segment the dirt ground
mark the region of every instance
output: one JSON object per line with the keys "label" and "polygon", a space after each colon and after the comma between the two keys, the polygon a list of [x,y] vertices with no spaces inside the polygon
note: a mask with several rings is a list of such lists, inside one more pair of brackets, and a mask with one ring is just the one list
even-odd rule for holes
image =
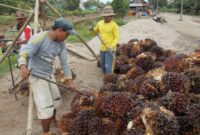
{"label": "dirt ground", "polygon": [[[125,25],[120,28],[120,43],[127,43],[131,39],[135,38],[140,39],[150,38],[155,40],[158,44],[160,46],[166,49],[173,49],[180,53],[189,53],[197,48],[197,40],[200,39],[200,24],[197,17],[183,16],[184,21],[179,21],[179,16],[170,14],[163,14],[168,23],[162,24],[155,22],[150,18],[134,20]],[[28,98],[18,95],[18,101],[15,100],[14,95],[10,95],[8,92],[8,89],[11,85],[11,80],[9,72],[4,78],[0,79],[0,107],[1,105],[0,114],[0,135],[24,135],[26,130],[27,117],[28,103]],[[75,81],[78,90],[87,90],[98,89],[102,84],[102,74],[100,69],[96,65],[96,61],[88,61],[73,54],[69,53],[70,62],[74,71],[75,71],[77,75],[77,79]],[[58,111],[58,119],[65,113],[70,111],[70,102],[74,94],[66,91],[61,91],[63,99],[63,103],[61,107]],[[37,118],[36,112],[34,108],[33,123],[33,135],[38,135],[42,134],[42,130],[40,122]],[[98,49],[99,39],[95,38],[88,42],[97,53]],[[18,75],[19,71],[15,69],[14,73],[15,77]]]}

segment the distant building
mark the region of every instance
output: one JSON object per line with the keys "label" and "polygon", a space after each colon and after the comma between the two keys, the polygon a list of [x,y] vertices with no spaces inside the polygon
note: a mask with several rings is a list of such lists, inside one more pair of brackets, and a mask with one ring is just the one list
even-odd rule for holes
{"label": "distant building", "polygon": [[147,8],[145,7],[149,7],[151,5],[149,3],[143,0],[131,0],[129,4],[129,8],[133,10],[139,10],[142,9],[140,10]]}
{"label": "distant building", "polygon": [[142,12],[143,13],[147,12],[147,10],[150,5],[149,3],[143,0],[131,0],[129,4],[129,8],[130,10],[133,14],[137,14],[138,12]]}

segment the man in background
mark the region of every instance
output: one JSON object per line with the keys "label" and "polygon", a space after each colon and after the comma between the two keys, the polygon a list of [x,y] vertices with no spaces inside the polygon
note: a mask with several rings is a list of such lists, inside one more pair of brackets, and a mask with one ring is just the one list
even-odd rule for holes
{"label": "man in background", "polygon": [[100,55],[102,72],[105,74],[112,74],[114,69],[114,64],[116,48],[119,38],[119,28],[117,24],[113,21],[112,20],[114,15],[115,15],[112,7],[110,6],[105,6],[103,10],[102,15],[104,19],[98,22],[94,29],[92,29],[92,32],[95,34],[99,34],[99,36],[102,42],[100,48]]}
{"label": "man in background", "polygon": [[[27,24],[26,28],[25,28],[20,36],[20,37],[16,43],[17,47],[18,46],[26,45],[26,44],[32,35],[32,31],[30,26],[28,25]],[[26,22],[26,18],[23,12],[21,11],[17,11],[16,14],[17,26],[16,26],[18,31],[19,30],[20,30],[25,23]]]}

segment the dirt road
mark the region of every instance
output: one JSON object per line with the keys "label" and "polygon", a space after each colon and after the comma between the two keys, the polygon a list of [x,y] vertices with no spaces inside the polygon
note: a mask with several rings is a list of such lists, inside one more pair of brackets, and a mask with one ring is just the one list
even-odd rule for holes
{"label": "dirt road", "polygon": [[[188,53],[193,50],[197,48],[197,39],[200,39],[200,24],[192,20],[195,18],[186,16],[183,22],[179,21],[176,15],[164,14],[164,16],[168,23],[166,24],[162,24],[154,22],[151,18],[145,19],[140,19],[132,21],[125,25],[120,28],[120,43],[127,43],[131,39],[136,38],[140,39],[151,38],[157,41],[158,45],[167,49],[173,49],[181,53],[181,52]],[[28,103],[28,98],[26,97],[19,96],[17,101],[15,100],[14,95],[10,95],[8,92],[8,88],[11,84],[11,80],[9,74],[0,80],[0,107],[1,105],[0,114],[0,135],[24,135],[26,128],[26,123]],[[73,68],[77,75],[77,78],[75,82],[79,90],[89,90],[95,88],[99,88],[102,84],[102,75],[100,69],[96,67],[96,61],[88,61],[76,56],[70,53],[70,62]],[[73,96],[74,95],[66,91],[62,91],[63,100],[63,104],[61,108],[58,112],[58,119],[63,114],[70,111],[70,102]],[[33,135],[40,135],[42,130],[40,124],[40,122],[37,118],[36,113],[34,110],[33,131]],[[99,41],[96,37],[89,42],[89,43],[97,53],[99,51],[98,48]],[[17,76],[19,70],[15,70],[15,76]]]}

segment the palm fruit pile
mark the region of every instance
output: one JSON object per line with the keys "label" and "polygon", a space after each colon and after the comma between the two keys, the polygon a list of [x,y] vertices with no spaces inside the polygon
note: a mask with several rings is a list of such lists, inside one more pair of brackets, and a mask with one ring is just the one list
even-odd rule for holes
{"label": "palm fruit pile", "polygon": [[[119,44],[117,48],[114,74],[105,75],[103,80],[104,84],[99,90],[92,91],[90,90],[84,91],[85,95],[76,94],[71,103],[71,111],[63,115],[59,122],[59,126],[62,132],[71,135],[200,135],[200,76],[199,59],[200,57],[198,49],[191,54],[177,54],[172,50],[166,50],[158,46],[154,40],[149,39],[141,40],[134,39],[125,44]],[[62,78],[58,70],[57,80],[62,82]]]}

